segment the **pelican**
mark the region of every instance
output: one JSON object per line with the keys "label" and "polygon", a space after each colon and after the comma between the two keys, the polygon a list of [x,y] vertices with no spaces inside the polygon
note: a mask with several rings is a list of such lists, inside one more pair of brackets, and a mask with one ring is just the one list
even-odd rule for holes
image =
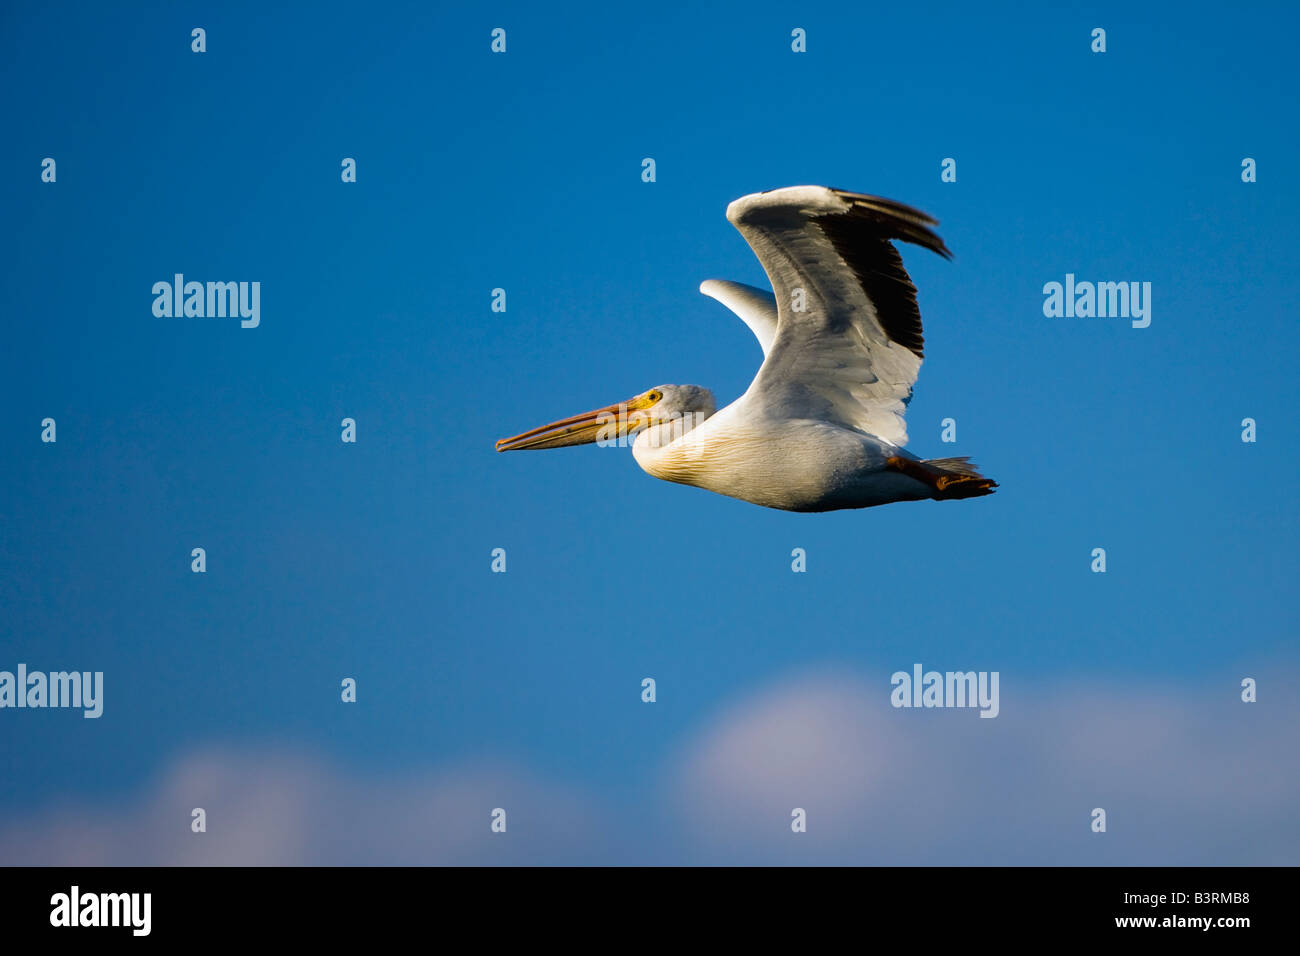
{"label": "pelican", "polygon": [[806,513],[863,508],[899,501],[960,499],[991,494],[998,483],[982,476],[968,458],[921,459],[903,450],[908,438],[904,416],[923,357],[921,320],[914,286],[891,239],[920,245],[950,260],[950,252],[932,228],[938,221],[915,209],[888,199],[818,186],[796,186],[749,194],[729,204],[726,214],[762,264],[773,292],[718,278],[703,282],[700,291],[722,303],[750,327],[765,357],[747,392],[718,412],[711,391],[698,385],[660,385],[619,403],[557,421],[496,442],[497,451],[549,449],[589,443],[631,444],[637,465],[654,477],[693,486],[770,508]]}

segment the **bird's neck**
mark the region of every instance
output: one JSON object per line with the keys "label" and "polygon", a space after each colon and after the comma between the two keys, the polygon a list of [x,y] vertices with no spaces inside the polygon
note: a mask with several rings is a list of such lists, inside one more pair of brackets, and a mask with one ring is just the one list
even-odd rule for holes
{"label": "bird's neck", "polygon": [[681,417],[647,427],[638,433],[633,445],[633,455],[641,468],[656,477],[677,481],[682,479],[673,475],[677,469],[673,463],[685,454],[686,436],[700,426],[712,412],[687,412]]}

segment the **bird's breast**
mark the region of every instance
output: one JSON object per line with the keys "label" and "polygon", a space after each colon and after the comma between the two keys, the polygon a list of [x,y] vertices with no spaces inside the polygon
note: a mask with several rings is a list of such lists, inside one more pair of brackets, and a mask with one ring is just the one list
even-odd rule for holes
{"label": "bird's breast", "polygon": [[701,488],[768,507],[787,510],[812,511],[857,505],[838,503],[860,486],[866,477],[883,469],[887,453],[884,444],[854,431],[816,421],[730,421],[719,415],[675,440],[657,448],[637,441],[633,451],[639,465],[654,477]]}

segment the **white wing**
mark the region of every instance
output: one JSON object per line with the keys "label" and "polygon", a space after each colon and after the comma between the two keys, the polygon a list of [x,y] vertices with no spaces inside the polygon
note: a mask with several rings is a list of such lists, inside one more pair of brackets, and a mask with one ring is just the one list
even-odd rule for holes
{"label": "white wing", "polygon": [[778,311],[774,295],[770,292],[740,283],[726,280],[711,279],[703,282],[699,288],[702,293],[724,304],[747,324],[758,340],[765,358],[777,333]]}
{"label": "white wing", "polygon": [[[835,423],[880,437],[901,447],[908,439],[903,415],[921,364],[923,339],[915,289],[890,239],[902,239],[951,257],[941,239],[928,227],[936,222],[918,210],[890,200],[821,187],[800,186],[749,195],[730,203],[726,215],[756,253],[773,287],[777,309],[776,333],[764,347],[765,359],[744,400],[759,403],[767,415],[783,418],[807,418]],[[715,296],[739,313],[764,343],[755,323],[722,295],[728,294],[740,301],[732,289],[718,289]]]}

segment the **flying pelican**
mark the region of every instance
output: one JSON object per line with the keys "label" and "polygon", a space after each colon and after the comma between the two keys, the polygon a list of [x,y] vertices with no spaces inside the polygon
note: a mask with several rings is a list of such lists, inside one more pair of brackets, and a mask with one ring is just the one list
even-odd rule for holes
{"label": "flying pelican", "polygon": [[745,394],[718,412],[711,391],[696,385],[661,385],[622,402],[536,428],[496,443],[497,451],[555,448],[588,443],[623,444],[634,434],[633,455],[639,466],[653,477],[694,486],[770,508],[806,512],[869,507],[904,500],[965,498],[992,494],[997,482],[983,477],[967,458],[921,459],[903,450],[907,437],[904,415],[922,359],[922,326],[914,288],[892,239],[918,244],[950,259],[952,254],[930,227],[938,223],[922,212],[892,200],[817,186],[796,186],[747,195],[729,204],[726,214],[760,260],[774,292],[724,280],[707,279],[699,289],[736,313],[756,335],[765,359]]}

